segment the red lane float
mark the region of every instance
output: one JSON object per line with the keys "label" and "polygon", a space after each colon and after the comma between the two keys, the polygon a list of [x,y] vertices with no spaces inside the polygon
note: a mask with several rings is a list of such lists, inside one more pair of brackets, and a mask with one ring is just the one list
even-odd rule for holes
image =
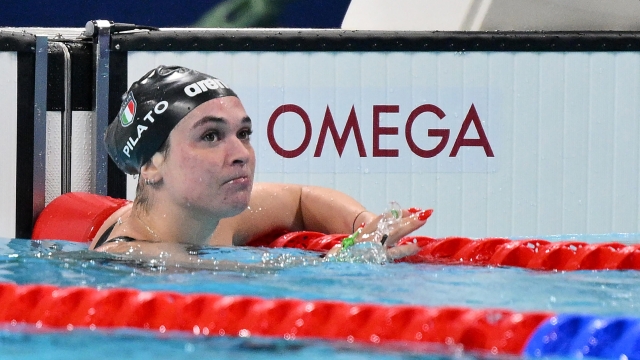
{"label": "red lane float", "polygon": [[266,299],[244,296],[223,296],[212,294],[193,294],[187,295],[171,292],[156,292],[127,289],[100,290],[82,287],[57,287],[49,285],[18,285],[0,282],[0,322],[13,324],[33,324],[39,328],[61,328],[69,330],[76,328],[102,329],[120,327],[136,328],[161,332],[172,331],[186,331],[197,335],[226,336],[272,336],[286,339],[313,338],[373,344],[422,343],[437,343],[462,346],[466,351],[488,351],[494,354],[521,354],[529,337],[540,324],[551,317],[552,313],[542,312],[520,313],[501,309],[479,310],[457,307],[388,306],[373,304],[357,304],[334,301],[308,301],[293,299]]}
{"label": "red lane float", "polygon": [[[420,236],[403,238],[399,244],[415,241],[421,248],[417,254],[404,258],[398,261],[413,263],[425,263],[520,267],[537,270],[555,270],[562,271],[585,270],[640,270],[640,244],[629,246],[615,242],[598,244],[589,244],[577,241],[551,242],[540,239],[531,239],[514,241],[506,238],[491,238],[475,240],[462,237],[452,237],[441,239]],[[91,241],[100,227],[112,213],[130,201],[92,194],[76,192],[64,194],[52,201],[44,210],[37,220],[33,233],[33,239],[57,239],[84,242]],[[250,246],[286,247],[325,252],[341,242],[348,235],[340,234],[327,235],[315,232],[304,231],[283,234],[282,232],[267,234],[250,242]]]}
{"label": "red lane float", "polygon": [[117,210],[131,201],[93,194],[78,192],[72,192],[61,195],[48,204],[38,217],[32,233],[32,239],[55,239],[79,242],[90,242],[94,237],[101,226],[107,219],[111,215]]}
{"label": "red lane float", "polygon": [[[418,236],[403,238],[398,244],[416,242],[421,249],[418,253],[396,261],[414,263],[451,264],[486,266],[509,266],[548,271],[552,270],[563,271],[588,270],[640,270],[640,244],[628,245],[613,242],[596,244],[575,241],[553,242],[539,239],[513,240],[502,238],[473,239],[460,237],[452,237],[441,239]],[[261,246],[274,247],[286,247],[325,252],[342,241],[348,235],[326,235],[305,231],[286,234],[270,242],[259,240]]]}

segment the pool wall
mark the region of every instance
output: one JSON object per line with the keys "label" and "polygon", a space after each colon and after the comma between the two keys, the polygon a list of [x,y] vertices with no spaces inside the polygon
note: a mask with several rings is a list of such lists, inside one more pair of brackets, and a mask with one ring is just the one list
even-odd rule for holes
{"label": "pool wall", "polygon": [[[90,88],[96,94],[89,105],[73,106],[71,190],[101,192],[104,188],[109,195],[132,197],[134,181],[123,187],[124,176],[96,160],[101,150],[101,124],[116,116],[122,92],[136,79],[156,65],[180,64],[220,77],[239,94],[256,129],[252,139],[257,155],[256,181],[292,182],[332,187],[348,193],[374,211],[383,211],[388,201],[437,210],[420,234],[439,237],[536,236],[577,233],[639,232],[639,193],[640,152],[639,137],[640,33],[631,32],[493,33],[391,32],[321,30],[233,30],[165,29],[110,35],[106,59],[108,71],[100,76],[72,78],[72,88]],[[63,115],[49,104],[47,116],[47,155],[45,203],[64,191],[58,164],[62,163],[60,122]],[[93,41],[75,39],[84,44],[71,53],[81,59],[71,63],[75,73],[81,68],[101,69],[93,53],[103,45],[94,36]],[[13,237],[11,224],[0,226],[0,235]],[[59,55],[51,54],[49,80],[59,69],[51,59]],[[108,90],[98,80],[106,77]],[[103,184],[102,173],[107,173],[108,184]]]}

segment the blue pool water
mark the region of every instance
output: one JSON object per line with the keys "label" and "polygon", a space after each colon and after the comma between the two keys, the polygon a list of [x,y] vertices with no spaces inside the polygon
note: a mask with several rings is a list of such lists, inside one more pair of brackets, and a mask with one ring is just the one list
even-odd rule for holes
{"label": "blue pool water", "polygon": [[[35,241],[15,239],[0,239],[0,281],[21,284],[51,284],[61,286],[79,285],[105,289],[123,287],[145,290],[168,290],[183,293],[213,293],[227,295],[250,295],[268,298],[295,298],[307,300],[333,299],[342,301],[435,306],[461,306],[475,308],[505,308],[517,311],[546,311],[609,315],[640,316],[640,278],[637,271],[536,272],[525,269],[411,264],[379,264],[323,262],[315,253],[289,249],[235,248],[214,248],[202,250],[199,256],[204,259],[230,260],[242,265],[225,271],[165,268],[153,264],[144,266],[107,255],[87,251],[85,245],[59,241]],[[162,334],[131,330],[105,331],[74,330],[70,332],[64,331],[34,330],[32,326],[16,327],[0,325],[0,359],[78,359],[117,353],[127,354],[127,358],[140,359],[200,357],[241,358],[368,359],[425,358],[472,358],[473,354],[461,354],[454,349],[439,347],[426,347],[420,351],[403,348],[380,348],[322,341],[289,341],[265,338],[197,337],[182,333]],[[588,242],[609,242],[638,243],[640,234],[609,234],[604,235],[544,237],[549,240],[575,239]],[[266,270],[247,270],[245,264],[268,264]]]}

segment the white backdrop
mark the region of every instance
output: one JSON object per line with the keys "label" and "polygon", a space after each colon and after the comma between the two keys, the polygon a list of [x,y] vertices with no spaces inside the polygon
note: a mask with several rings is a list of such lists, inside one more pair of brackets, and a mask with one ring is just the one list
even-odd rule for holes
{"label": "white backdrop", "polygon": [[[96,139],[102,139],[102,136],[96,137],[93,122],[93,111],[74,111],[72,115],[71,168],[71,191],[95,192],[95,171],[94,150],[96,146],[105,146],[100,142],[96,143]],[[47,145],[45,195],[45,203],[47,204],[61,194],[62,184],[62,152],[61,148],[62,138],[62,113],[58,111],[48,111],[47,116]]]}
{"label": "white backdrop", "polygon": [[2,86],[2,95],[0,98],[0,109],[2,109],[2,115],[0,137],[0,153],[3,157],[2,166],[0,173],[0,184],[3,188],[0,192],[0,237],[6,237],[10,238],[15,237],[16,217],[16,178],[17,166],[16,162],[17,150],[17,52],[0,52],[0,83]]}
{"label": "white backdrop", "polygon": [[[397,200],[403,207],[417,206],[436,210],[421,234],[433,236],[537,236],[578,233],[639,232],[639,113],[640,55],[635,53],[546,53],[432,52],[428,53],[268,52],[133,52],[129,54],[129,84],[157,65],[183,65],[220,77],[238,93],[254,123],[253,143],[257,154],[257,181],[291,182],[332,187],[350,194],[374,212],[382,212],[389,200]],[[320,156],[314,157],[328,107],[340,135],[353,108],[365,151],[359,150],[352,131],[340,157],[332,136],[327,132]],[[427,104],[441,110],[442,120],[432,111],[418,115],[410,128],[410,137],[419,150],[432,150],[441,137],[428,136],[429,129],[449,129],[449,138],[442,152],[428,159],[412,152],[404,130],[412,110]],[[308,115],[311,130],[308,146],[293,158],[284,158],[275,151],[278,146],[288,152],[300,147],[306,134],[303,119],[291,111],[274,118],[273,135],[276,146],[268,141],[268,125],[276,110],[285,104]],[[471,142],[453,154],[455,139],[460,135]],[[483,147],[479,143],[478,127],[485,132]],[[397,155],[384,155],[384,150],[397,150]],[[460,131],[467,118],[468,131]]]}

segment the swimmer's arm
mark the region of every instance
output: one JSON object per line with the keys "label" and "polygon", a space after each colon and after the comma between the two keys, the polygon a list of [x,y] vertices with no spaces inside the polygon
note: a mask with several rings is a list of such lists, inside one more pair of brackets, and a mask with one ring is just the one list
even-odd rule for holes
{"label": "swimmer's arm", "polygon": [[[368,211],[354,199],[344,193],[328,188],[288,184],[264,183],[255,183],[250,205],[248,210],[232,219],[234,231],[233,245],[243,245],[254,238],[276,230],[291,231],[308,230],[331,234],[352,234],[354,223],[356,228],[362,223],[367,223],[375,219],[377,215]],[[221,224],[224,228],[230,223],[223,220]]]}
{"label": "swimmer's arm", "polygon": [[316,231],[329,234],[350,234],[363,223],[368,223],[378,216],[366,210],[364,206],[348,195],[333,189],[314,186],[301,186],[300,191],[300,200],[299,205],[302,216],[303,226],[305,230]]}

